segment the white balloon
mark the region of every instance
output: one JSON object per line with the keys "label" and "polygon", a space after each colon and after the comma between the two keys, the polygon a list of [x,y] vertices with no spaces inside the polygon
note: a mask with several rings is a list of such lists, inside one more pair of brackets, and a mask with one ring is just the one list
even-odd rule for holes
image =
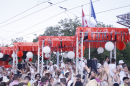
{"label": "white balloon", "polygon": [[45,46],[43,49],[43,52],[46,53],[50,53],[51,50],[49,46]]}
{"label": "white balloon", "polygon": [[16,56],[15,55],[14,53],[10,56],[12,56],[12,58]]}
{"label": "white balloon", "polygon": [[103,51],[105,50],[101,47],[100,46],[97,50],[98,54],[105,52]]}
{"label": "white balloon", "polygon": [[108,41],[105,45],[105,49],[108,51],[112,51],[114,48],[114,44],[113,43],[109,41],[109,43]]}
{"label": "white balloon", "polygon": [[46,53],[45,56],[47,58],[51,57],[49,56],[51,55]]}
{"label": "white balloon", "polygon": [[63,57],[66,58],[67,58],[67,53],[63,54]]}
{"label": "white balloon", "polygon": [[28,57],[26,58],[33,58],[33,53],[31,52],[27,52],[26,56]]}
{"label": "white balloon", "polygon": [[69,51],[67,55],[69,57],[67,58],[73,59],[75,57],[75,53],[73,51]]}
{"label": "white balloon", "polygon": [[28,62],[29,60],[29,58],[26,58],[25,61]]}
{"label": "white balloon", "polygon": [[3,53],[0,53],[0,58],[3,58]]}

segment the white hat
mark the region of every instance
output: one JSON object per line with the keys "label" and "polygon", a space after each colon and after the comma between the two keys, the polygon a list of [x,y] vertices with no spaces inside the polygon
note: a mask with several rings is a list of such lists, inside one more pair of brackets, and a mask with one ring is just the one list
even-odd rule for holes
{"label": "white hat", "polygon": [[119,60],[119,63],[117,64],[123,64],[125,62],[123,60]]}
{"label": "white hat", "polygon": [[53,62],[51,61],[49,62],[53,64]]}
{"label": "white hat", "polygon": [[64,74],[65,75],[67,73],[69,73],[68,69]]}
{"label": "white hat", "polygon": [[1,82],[8,82],[10,80],[5,76],[3,76],[3,81]]}
{"label": "white hat", "polygon": [[99,84],[94,78],[94,80],[90,80],[87,84],[86,86],[100,86],[100,82]]}
{"label": "white hat", "polygon": [[58,66],[56,64],[52,65],[58,68]]}

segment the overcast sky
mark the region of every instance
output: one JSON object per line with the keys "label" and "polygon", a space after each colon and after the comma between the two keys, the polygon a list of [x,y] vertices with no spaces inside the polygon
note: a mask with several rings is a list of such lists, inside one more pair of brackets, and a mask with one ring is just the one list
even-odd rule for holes
{"label": "overcast sky", "polygon": [[[10,43],[10,40],[13,39],[20,37],[22,37],[28,42],[32,42],[33,38],[35,38],[34,34],[35,34],[39,35],[44,33],[45,28],[49,26],[53,26],[57,24],[61,19],[69,18],[73,19],[76,17],[74,16],[81,17],[82,7],[74,8],[76,7],[79,6],[83,5],[83,9],[86,16],[87,15],[89,14],[89,4],[89,0],[0,0],[0,42],[1,44],[2,42],[5,44]],[[116,16],[130,12],[130,0],[92,0],[93,2],[94,9],[96,14],[97,20],[106,24],[111,24],[115,26],[115,27],[124,28],[124,26],[117,24],[117,20]],[[75,9],[69,10],[65,12],[64,11],[64,10],[59,8],[59,6],[63,7],[68,9],[75,8]],[[17,14],[19,14],[32,7],[35,7],[20,15]],[[54,4],[56,3],[60,3],[55,5],[49,6],[51,5],[47,2],[45,1],[48,1]],[[113,9],[115,8],[119,8],[119,9],[108,11],[107,10]],[[126,6],[128,7],[120,8],[118,7],[124,7],[122,6]],[[42,10],[38,12],[37,12],[38,10]],[[17,17],[13,17],[17,15],[18,15]],[[88,18],[88,16],[85,17]],[[79,18],[80,20],[82,19],[80,18]],[[86,5],[83,4],[88,4]]]}

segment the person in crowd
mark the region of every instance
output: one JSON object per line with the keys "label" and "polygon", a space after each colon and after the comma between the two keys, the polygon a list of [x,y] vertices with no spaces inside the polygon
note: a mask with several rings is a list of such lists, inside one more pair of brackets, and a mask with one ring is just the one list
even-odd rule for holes
{"label": "person in crowd", "polygon": [[83,82],[80,74],[76,75],[76,77],[74,81],[73,86],[83,86]]}
{"label": "person in crowd", "polygon": [[124,61],[123,60],[119,60],[119,63],[118,64],[121,68],[123,71],[123,67]]}
{"label": "person in crowd", "polygon": [[35,75],[35,79],[33,83],[34,85],[35,86],[39,85],[40,79],[41,77],[39,73],[38,73]]}
{"label": "person in crowd", "polygon": [[48,74],[48,71],[47,66],[45,66],[43,71],[43,75],[44,77],[47,72]]}
{"label": "person in crowd", "polygon": [[27,65],[30,69],[30,71],[33,75],[35,73],[34,70],[34,66],[29,62],[27,62]]}
{"label": "person in crowd", "polygon": [[52,76],[49,81],[49,85],[52,86],[54,85],[54,78]]}
{"label": "person in crowd", "polygon": [[53,70],[54,72],[53,67],[53,62],[51,60],[49,63],[50,68],[49,66],[49,71],[52,75],[53,74]]}
{"label": "person in crowd", "polygon": [[120,78],[120,76],[118,72],[117,73],[117,69],[114,69],[113,72],[114,73],[113,78],[113,83],[121,84],[119,83],[121,83]]}
{"label": "person in crowd", "polygon": [[121,86],[129,86],[129,82],[130,84],[129,79],[128,77],[123,77],[123,79],[124,85]]}
{"label": "person in crowd", "polygon": [[49,78],[45,76],[44,75],[41,79],[41,84],[40,82],[41,86],[48,86],[49,84]]}
{"label": "person in crowd", "polygon": [[107,66],[110,62],[110,57],[106,56],[105,59],[104,65],[106,65],[107,63]]}
{"label": "person in crowd", "polygon": [[26,86],[31,86],[29,83],[30,79],[31,80],[29,76],[26,76],[23,81],[22,81],[17,85],[19,86],[28,85]]}
{"label": "person in crowd", "polygon": [[120,75],[121,85],[124,85],[123,78],[124,77],[130,77],[129,73],[128,68],[127,66],[123,66],[123,71],[120,72]]}
{"label": "person in crowd", "polygon": [[18,85],[20,81],[20,75],[19,74],[15,74],[13,78],[13,82],[10,83],[9,86]]}
{"label": "person in crowd", "polygon": [[66,79],[65,78],[61,78],[60,81],[61,86],[66,86]]}
{"label": "person in crowd", "polygon": [[111,58],[111,63],[109,65],[110,75],[113,76],[114,75],[113,70],[116,69],[115,59],[113,58]]}
{"label": "person in crowd", "polygon": [[65,73],[66,81],[67,86],[70,86],[72,83],[71,77],[71,73],[68,71]]}
{"label": "person in crowd", "polygon": [[95,71],[93,69],[90,74],[91,74],[89,78],[89,80],[95,79],[97,76]]}

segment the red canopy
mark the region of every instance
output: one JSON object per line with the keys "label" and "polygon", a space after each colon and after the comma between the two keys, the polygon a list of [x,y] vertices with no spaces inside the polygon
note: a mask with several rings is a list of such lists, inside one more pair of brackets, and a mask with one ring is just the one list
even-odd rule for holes
{"label": "red canopy", "polygon": [[13,52],[13,47],[0,47],[1,53],[11,55]]}
{"label": "red canopy", "polygon": [[17,48],[18,50],[23,51],[38,51],[38,41],[37,43],[29,42],[16,42],[18,43],[14,43],[14,48],[16,52]]}
{"label": "red canopy", "polygon": [[43,42],[44,39],[44,46],[48,46],[51,47],[51,51],[62,51],[60,50],[65,51],[73,51],[74,47],[76,46],[75,37],[76,36],[39,36],[39,46],[41,46]]}
{"label": "red canopy", "polygon": [[105,43],[108,41],[117,42],[118,40],[118,42],[120,41],[128,43],[126,42],[130,41],[130,37],[129,37],[130,35],[128,29],[129,28],[106,28],[92,27],[77,27],[77,30],[75,36],[77,37],[78,35],[78,39],[81,40],[81,36],[82,36],[81,34],[83,33],[83,37],[87,36],[87,38],[88,39],[84,40],[84,47],[85,45],[88,49],[89,47],[89,41],[90,43],[91,48],[96,48],[100,47],[100,46],[104,48],[105,47]]}

